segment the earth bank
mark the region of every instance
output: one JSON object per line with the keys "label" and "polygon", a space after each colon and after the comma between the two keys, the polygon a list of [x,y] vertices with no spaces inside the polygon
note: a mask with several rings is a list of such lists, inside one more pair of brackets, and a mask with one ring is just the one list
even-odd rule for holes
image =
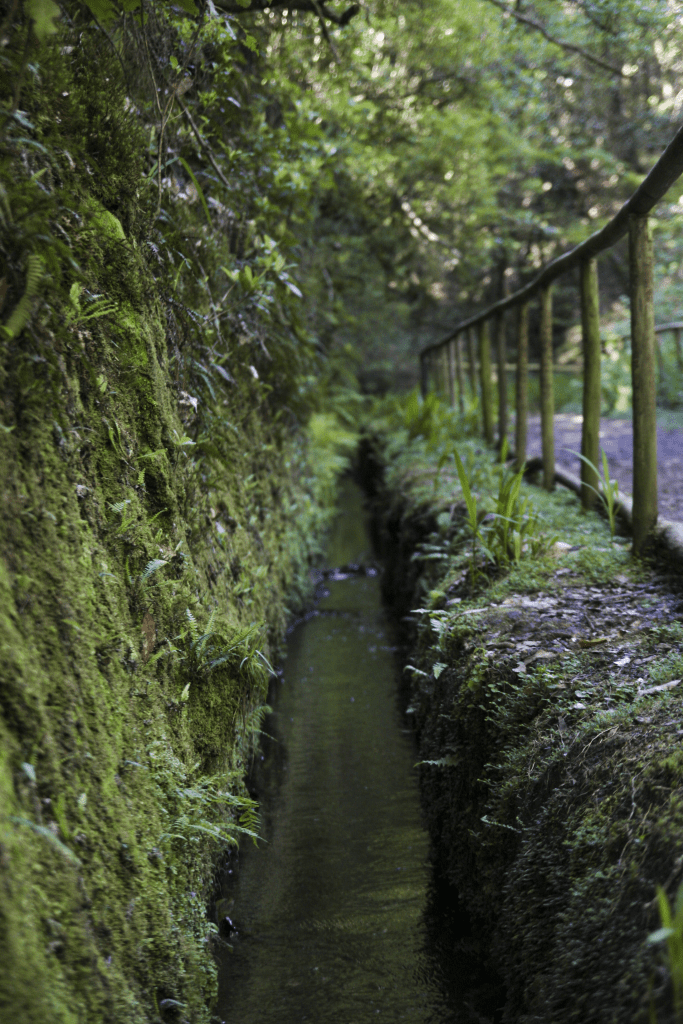
{"label": "earth bank", "polygon": [[490,457],[462,435],[462,425],[446,413],[428,423],[427,411],[394,406],[364,438],[361,463],[373,500],[378,537],[386,566],[384,591],[410,630],[411,707],[420,741],[422,795],[435,856],[443,875],[454,886],[492,967],[506,985],[504,1020],[520,1022],[615,1022],[648,1020],[652,1001],[658,1022],[674,1020],[670,978],[661,947],[645,941],[660,924],[655,887],[663,886],[672,902],[683,872],[681,852],[683,718],[678,687],[683,668],[680,582],[661,565],[637,564],[598,516],[585,518],[568,491],[549,496],[524,484],[522,492],[544,516],[542,528],[565,543],[547,542],[548,553],[500,568],[486,570],[480,553],[473,566],[465,506],[452,459],[445,459],[456,443],[481,507],[493,510],[501,471],[480,468]]}

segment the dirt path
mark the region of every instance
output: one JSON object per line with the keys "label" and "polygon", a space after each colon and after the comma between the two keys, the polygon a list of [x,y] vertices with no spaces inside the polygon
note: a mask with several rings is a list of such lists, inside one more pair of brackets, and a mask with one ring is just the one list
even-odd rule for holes
{"label": "dirt path", "polygon": [[[662,518],[683,522],[683,431],[660,428],[658,430],[658,457],[659,513]],[[607,456],[611,478],[617,478],[620,487],[625,493],[632,494],[632,425],[630,420],[601,419],[601,445]],[[569,414],[556,414],[555,419],[555,444],[557,465],[568,469],[580,476],[580,460],[565,450],[580,451],[582,416]],[[540,415],[529,417],[529,427],[527,457],[541,455]]]}

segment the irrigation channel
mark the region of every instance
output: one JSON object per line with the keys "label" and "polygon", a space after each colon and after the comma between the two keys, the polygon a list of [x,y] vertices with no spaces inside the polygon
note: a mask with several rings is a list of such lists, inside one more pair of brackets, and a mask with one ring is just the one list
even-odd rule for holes
{"label": "irrigation channel", "polygon": [[261,805],[263,841],[257,847],[242,845],[238,872],[226,874],[221,907],[228,913],[227,936],[233,952],[221,949],[218,1018],[229,1024],[296,1024],[301,1021],[341,1024],[405,1021],[420,1024],[468,1024],[485,1019],[467,1005],[486,989],[473,947],[452,913],[448,894],[432,877],[428,838],[421,825],[414,735],[400,705],[400,666],[393,623],[381,603],[379,569],[374,563],[361,491],[348,480],[341,487],[339,507],[313,609],[290,630],[284,672],[274,684],[263,752],[254,770],[253,785]]}

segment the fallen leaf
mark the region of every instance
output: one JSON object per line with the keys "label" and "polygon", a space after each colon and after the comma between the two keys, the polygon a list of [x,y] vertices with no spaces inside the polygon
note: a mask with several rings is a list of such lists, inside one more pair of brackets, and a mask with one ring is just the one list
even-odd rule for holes
{"label": "fallen leaf", "polygon": [[551,660],[558,656],[560,652],[551,652],[543,650],[534,653],[527,661],[527,665],[535,661],[540,660]]}
{"label": "fallen leaf", "polygon": [[676,679],[669,682],[651,687],[647,689],[638,691],[638,697],[643,696],[658,692],[664,691],[672,688],[678,685],[681,681],[680,679]]}

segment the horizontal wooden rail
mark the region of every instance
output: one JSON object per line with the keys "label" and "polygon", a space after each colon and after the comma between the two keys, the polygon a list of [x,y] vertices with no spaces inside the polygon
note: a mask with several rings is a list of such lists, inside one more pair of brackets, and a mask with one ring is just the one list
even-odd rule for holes
{"label": "horizontal wooden rail", "polygon": [[571,250],[552,261],[527,285],[510,295],[492,304],[482,311],[461,322],[445,337],[421,350],[421,358],[439,348],[462,331],[475,326],[493,316],[530,299],[554,281],[562,274],[608,249],[629,232],[629,215],[646,216],[662,198],[683,172],[683,126],[676,134],[658,161],[638,188],[607,225]]}
{"label": "horizontal wooden rail", "polygon": [[[629,250],[631,367],[633,418],[633,549],[640,554],[653,539],[657,520],[656,364],[663,373],[663,358],[656,336],[671,331],[674,335],[678,367],[683,371],[681,340],[683,321],[654,325],[653,243],[648,214],[683,173],[683,131],[682,127],[642,183],[607,225],[580,244],[546,265],[527,285],[457,324],[449,334],[420,352],[422,390],[425,395],[431,378],[439,391],[445,392],[454,407],[456,374],[461,412],[465,393],[460,341],[465,334],[471,392],[477,398],[477,360],[483,435],[490,445],[494,435],[490,326],[495,332],[498,385],[498,440],[501,447],[507,442],[507,383],[505,311],[517,306],[516,455],[520,466],[526,461],[526,424],[528,413],[528,360],[528,313],[530,300],[538,295],[540,304],[540,346],[541,422],[544,485],[549,489],[554,485],[554,372],[583,372],[583,404],[581,494],[586,509],[592,504],[598,479],[599,439],[601,395],[600,361],[601,353],[597,256],[628,234]],[[574,268],[580,269],[581,323],[583,355],[582,367],[553,366],[552,326],[552,284],[560,275]]]}

